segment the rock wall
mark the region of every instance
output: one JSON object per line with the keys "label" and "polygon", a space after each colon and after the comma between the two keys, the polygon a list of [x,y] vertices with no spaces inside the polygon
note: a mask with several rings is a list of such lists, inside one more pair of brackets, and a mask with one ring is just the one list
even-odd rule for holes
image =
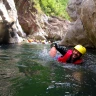
{"label": "rock wall", "polygon": [[68,6],[67,10],[69,14],[72,19],[72,21],[68,28],[67,32],[66,33],[65,35],[64,33],[64,37],[62,41],[61,40],[61,44],[66,45],[72,45],[81,44],[85,46],[90,47],[96,48],[96,41],[95,43],[96,37],[96,33],[95,35],[96,31],[96,0],[69,0]]}
{"label": "rock wall", "polygon": [[55,17],[56,16],[50,17],[46,16],[42,11],[42,14],[37,11],[39,10],[34,7],[35,5],[34,0],[32,2],[29,0],[23,1],[25,0],[19,0],[21,1],[15,0],[16,7],[18,11],[18,13],[20,24],[22,27],[24,31],[27,35],[27,37],[32,38],[38,39],[40,40],[49,39],[47,40],[51,39],[53,41],[57,40],[61,40],[63,35],[63,31],[65,30],[64,28],[66,27],[67,28],[68,23],[67,25],[67,23],[68,21]]}
{"label": "rock wall", "polygon": [[[96,34],[95,36],[96,30],[96,19],[95,21],[96,13],[96,0],[69,0],[67,11],[71,19],[71,21],[68,21],[61,18],[58,18],[54,16],[49,17],[42,13],[42,14],[39,13],[35,6],[34,0],[2,0],[0,2],[0,43],[18,43],[22,41],[26,36],[30,38],[35,38],[40,40],[43,39],[44,40],[48,39],[57,40],[61,40],[60,44],[62,45],[69,46],[73,46],[77,44],[81,44],[87,47],[91,47],[96,48],[96,44],[95,39],[96,41]],[[13,2],[15,1],[15,3]],[[16,5],[16,9],[15,7]],[[19,23],[20,21],[20,25]]]}
{"label": "rock wall", "polygon": [[82,23],[84,27],[84,29],[87,35],[87,37],[90,41],[94,48],[95,47],[96,49],[96,0],[86,0],[82,2],[81,12],[80,16]]}
{"label": "rock wall", "polygon": [[25,36],[25,35],[19,23],[18,19],[17,10],[16,11],[14,0],[0,0],[0,44],[3,43],[17,43],[22,41],[22,38],[20,38]]}
{"label": "rock wall", "polygon": [[65,20],[61,18],[58,18],[54,16],[51,17],[47,19],[49,20],[45,23],[45,26],[44,31],[46,32],[48,36],[46,38],[53,41],[60,40],[58,41],[62,40],[62,39],[64,35],[65,34],[66,34],[67,29],[68,31],[68,27],[70,23],[70,21]]}
{"label": "rock wall", "polygon": [[42,39],[46,39],[45,36],[47,36],[47,35],[42,28],[41,16],[38,12],[38,10],[34,7],[35,3],[33,2],[34,0],[33,1],[29,0],[15,0],[16,7],[18,11],[18,13],[20,24],[22,27],[24,31],[27,35],[27,36],[31,38]]}

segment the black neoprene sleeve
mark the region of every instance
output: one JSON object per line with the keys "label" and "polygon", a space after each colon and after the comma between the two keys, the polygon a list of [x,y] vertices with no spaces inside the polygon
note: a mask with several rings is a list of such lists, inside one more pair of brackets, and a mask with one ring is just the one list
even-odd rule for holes
{"label": "black neoprene sleeve", "polygon": [[63,55],[65,54],[67,50],[66,47],[58,45],[57,43],[53,43],[52,42],[51,47],[55,47],[57,50],[58,51]]}

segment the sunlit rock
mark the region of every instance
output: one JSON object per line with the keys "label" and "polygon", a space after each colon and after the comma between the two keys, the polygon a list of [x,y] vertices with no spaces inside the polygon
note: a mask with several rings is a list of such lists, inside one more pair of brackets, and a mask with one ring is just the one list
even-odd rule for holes
{"label": "sunlit rock", "polygon": [[1,0],[0,3],[0,43],[17,43],[22,41],[22,37],[26,36],[25,35],[19,23],[18,19],[17,10],[16,11],[14,0]]}

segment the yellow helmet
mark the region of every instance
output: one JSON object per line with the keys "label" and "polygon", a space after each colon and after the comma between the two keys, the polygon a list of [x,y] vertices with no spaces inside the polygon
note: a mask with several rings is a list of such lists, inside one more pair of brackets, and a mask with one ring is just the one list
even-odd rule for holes
{"label": "yellow helmet", "polygon": [[86,48],[81,45],[77,45],[73,48],[75,49],[81,53],[82,55],[86,53]]}

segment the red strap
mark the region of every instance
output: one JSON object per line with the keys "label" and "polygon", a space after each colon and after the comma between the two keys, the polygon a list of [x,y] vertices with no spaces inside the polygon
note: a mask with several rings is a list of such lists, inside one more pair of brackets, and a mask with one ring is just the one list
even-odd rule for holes
{"label": "red strap", "polygon": [[81,59],[77,60],[73,63],[76,65],[81,65],[79,64],[83,63],[83,60]]}

